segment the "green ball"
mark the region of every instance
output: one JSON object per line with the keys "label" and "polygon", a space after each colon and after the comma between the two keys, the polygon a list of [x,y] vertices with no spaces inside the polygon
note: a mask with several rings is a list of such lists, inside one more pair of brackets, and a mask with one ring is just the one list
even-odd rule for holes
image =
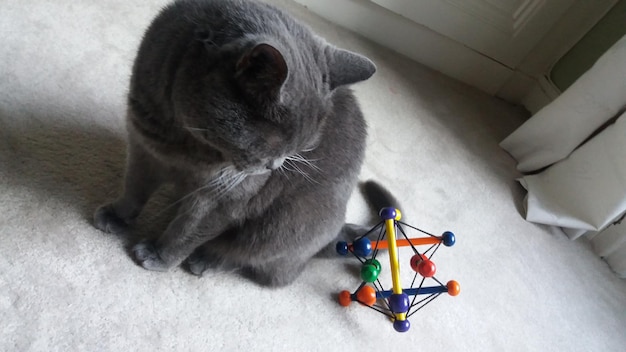
{"label": "green ball", "polygon": [[363,263],[366,264],[370,264],[375,266],[376,270],[381,271],[381,265],[379,261],[375,259],[368,259]]}
{"label": "green ball", "polygon": [[378,270],[374,264],[369,264],[367,263],[362,266],[360,275],[362,280],[369,283],[376,281],[379,275],[380,271],[381,270]]}

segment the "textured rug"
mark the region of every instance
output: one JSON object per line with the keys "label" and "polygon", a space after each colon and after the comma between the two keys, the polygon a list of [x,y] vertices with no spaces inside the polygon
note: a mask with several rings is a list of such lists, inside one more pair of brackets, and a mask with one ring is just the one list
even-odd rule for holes
{"label": "textured rug", "polygon": [[[388,187],[400,200],[408,223],[437,234],[449,229],[458,235],[455,247],[441,249],[436,253],[437,278],[444,282],[454,279],[462,285],[458,297],[442,296],[411,317],[412,327],[408,333],[396,334],[388,318],[356,303],[344,309],[336,301],[339,290],[353,290],[360,284],[356,260],[315,259],[295,284],[281,289],[263,289],[233,273],[209,273],[199,279],[178,268],[167,273],[147,272],[133,263],[127,252],[130,240],[105,234],[91,227],[91,213],[101,203],[112,200],[119,191],[124,164],[124,104],[132,59],[144,29],[165,1],[83,1],[7,0],[0,2],[0,282],[0,351],[382,351],[390,348],[406,351],[621,351],[626,345],[626,282],[615,277],[585,241],[570,241],[559,231],[525,222],[520,215],[523,193],[516,182],[515,163],[497,144],[525,120],[525,112],[390,52],[313,15],[304,8],[286,0],[271,1],[299,17],[334,44],[363,53],[373,59],[380,69],[372,79],[354,87],[370,126],[369,147],[361,179],[375,179]],[[361,195],[355,191],[347,215],[350,222],[365,222],[369,214]],[[143,218],[144,232],[156,231],[164,220],[151,215]],[[400,258],[403,274],[410,269],[406,252]],[[157,209],[166,197],[152,201],[152,208]]]}

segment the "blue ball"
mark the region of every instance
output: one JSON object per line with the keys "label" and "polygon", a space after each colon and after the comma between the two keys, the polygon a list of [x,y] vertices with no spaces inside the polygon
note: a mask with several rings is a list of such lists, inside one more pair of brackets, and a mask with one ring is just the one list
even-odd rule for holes
{"label": "blue ball", "polygon": [[371,241],[368,238],[365,237],[358,239],[353,242],[353,253],[361,257],[366,257],[370,255],[372,251]]}
{"label": "blue ball", "polygon": [[336,250],[338,254],[344,256],[348,254],[348,245],[346,242],[342,241],[336,243]]}
{"label": "blue ball", "polygon": [[442,241],[445,246],[450,247],[454,245],[455,243],[455,236],[452,232],[448,231],[447,231],[442,234]]}
{"label": "blue ball", "polygon": [[397,332],[405,332],[409,330],[410,328],[410,322],[407,320],[395,320],[393,324],[394,328]]}
{"label": "blue ball", "polygon": [[400,294],[392,294],[389,298],[389,304],[390,308],[393,313],[405,313],[408,311],[410,303],[409,302],[409,298],[407,294],[406,293],[402,293]]}
{"label": "blue ball", "polygon": [[395,208],[391,207],[385,207],[380,210],[379,215],[383,220],[391,220],[395,219],[397,215],[396,210]]}

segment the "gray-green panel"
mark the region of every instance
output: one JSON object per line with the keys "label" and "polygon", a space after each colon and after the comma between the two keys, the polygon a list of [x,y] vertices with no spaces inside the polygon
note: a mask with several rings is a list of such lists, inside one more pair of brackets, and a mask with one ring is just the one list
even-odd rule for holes
{"label": "gray-green panel", "polygon": [[576,81],[579,77],[591,67],[600,56],[604,53],[617,41],[626,34],[626,0],[620,0],[611,9],[576,45],[559,60],[553,68],[550,74],[550,78],[555,85],[562,91],[563,91]]}

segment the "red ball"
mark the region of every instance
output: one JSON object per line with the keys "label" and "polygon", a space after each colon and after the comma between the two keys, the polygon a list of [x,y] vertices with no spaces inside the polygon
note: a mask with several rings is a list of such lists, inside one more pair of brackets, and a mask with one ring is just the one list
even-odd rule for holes
{"label": "red ball", "polygon": [[428,260],[422,260],[418,265],[418,273],[424,277],[431,277],[435,275],[436,271],[436,267],[434,263],[430,260],[426,259]]}
{"label": "red ball", "polygon": [[424,260],[428,260],[428,257],[425,255],[417,253],[418,254],[413,255],[410,261],[410,265],[412,269],[416,272],[419,272],[419,268],[418,267],[419,263],[423,261]]}

